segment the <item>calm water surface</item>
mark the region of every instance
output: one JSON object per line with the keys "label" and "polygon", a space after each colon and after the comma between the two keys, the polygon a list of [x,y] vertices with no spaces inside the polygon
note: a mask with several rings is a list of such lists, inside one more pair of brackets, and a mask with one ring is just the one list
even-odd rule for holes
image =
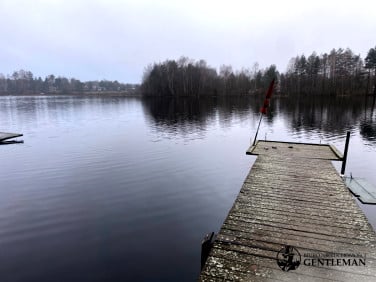
{"label": "calm water surface", "polygon": [[[200,243],[204,235],[211,231],[218,231],[234,201],[255,158],[245,154],[258,122],[258,111],[261,101],[238,99],[187,100],[164,100],[128,98],[51,96],[47,97],[0,97],[0,131],[19,132],[24,134],[24,144],[0,145],[0,281],[195,281],[199,273],[200,261]],[[360,99],[355,101],[345,100],[293,102],[275,99],[272,111],[262,124],[259,135],[261,139],[331,143],[343,150],[346,131],[351,130],[351,138],[347,171],[356,176],[365,177],[376,185],[376,115],[371,102]],[[376,207],[361,205],[372,225],[376,226]]]}

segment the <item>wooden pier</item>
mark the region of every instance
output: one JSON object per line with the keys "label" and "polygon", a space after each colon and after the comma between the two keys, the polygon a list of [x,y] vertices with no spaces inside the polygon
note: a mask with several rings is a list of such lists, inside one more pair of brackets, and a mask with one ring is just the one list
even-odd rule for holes
{"label": "wooden pier", "polygon": [[23,134],[15,133],[10,133],[0,132],[0,143],[2,142],[9,141],[7,140],[23,136]]}
{"label": "wooden pier", "polygon": [[251,146],[247,153],[258,156],[215,240],[198,281],[372,281],[376,281],[376,237],[373,229],[332,164],[331,160],[342,160],[342,156],[333,146],[325,145],[262,141],[258,141],[255,146]]}

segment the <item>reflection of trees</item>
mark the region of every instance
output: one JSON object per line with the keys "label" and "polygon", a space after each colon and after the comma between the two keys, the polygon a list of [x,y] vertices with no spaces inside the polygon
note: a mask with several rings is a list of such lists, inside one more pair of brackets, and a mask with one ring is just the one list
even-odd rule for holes
{"label": "reflection of trees", "polygon": [[354,127],[359,121],[365,109],[364,100],[360,99],[340,98],[320,97],[315,99],[309,99],[296,101],[291,99],[282,99],[280,105],[279,112],[283,114],[293,129],[297,131],[303,130],[307,131],[318,130],[323,133],[328,134],[334,133],[339,134],[343,134],[348,130]]}
{"label": "reflection of trees", "polygon": [[214,117],[214,109],[205,99],[175,99],[150,97],[142,99],[142,104],[146,117],[156,131],[160,134],[165,134],[174,136],[179,135],[185,136],[186,135],[195,133],[200,134],[205,131],[206,126],[209,120]]}
{"label": "reflection of trees", "polygon": [[[207,130],[206,127],[217,119],[220,124],[225,124],[234,118],[246,119],[250,112],[254,111],[254,107],[258,109],[261,102],[257,101],[251,101],[255,98],[235,97],[223,97],[201,98],[200,99],[189,97],[180,98],[158,97],[150,97],[142,99],[144,112],[150,122],[159,130],[171,133],[185,133],[203,132]],[[256,102],[257,106],[255,107]]]}
{"label": "reflection of trees", "polygon": [[376,143],[376,123],[371,120],[365,121],[367,120],[363,120],[360,124],[360,133],[363,138],[369,141]]}
{"label": "reflection of trees", "polygon": [[157,123],[161,122],[167,125],[173,125],[179,123],[183,123],[187,122],[191,123],[204,124],[206,120],[207,116],[211,116],[214,110],[208,101],[203,99],[180,99],[158,98],[146,98],[142,100],[143,107],[146,111],[154,120]]}
{"label": "reflection of trees", "polygon": [[[313,99],[301,99],[298,101],[294,99],[280,98],[275,98],[272,102],[270,110],[265,118],[264,116],[264,122],[272,126],[276,118],[283,119],[287,127],[289,127],[295,132],[309,132],[314,131],[319,132],[328,136],[335,135],[344,135],[346,131],[354,129],[360,124],[361,128],[360,133],[363,137],[369,140],[374,140],[376,128],[368,113],[365,119],[365,113],[371,112],[372,107],[372,103],[364,103],[364,99],[343,98],[317,97]],[[142,99],[144,111],[150,122],[153,123],[157,130],[168,133],[185,134],[201,132],[205,132],[210,125],[217,120],[221,126],[225,127],[230,126],[233,119],[237,119],[244,120],[258,114],[263,98],[253,96],[251,97],[226,97],[202,98],[198,99],[194,98],[146,98]]]}
{"label": "reflection of trees", "polygon": [[[374,112],[376,96],[373,96],[372,100],[369,107],[366,107],[366,109],[364,112],[364,117],[362,121],[360,123],[360,133],[363,138],[376,144],[376,129],[375,116],[375,112]],[[366,99],[366,103],[368,102]]]}

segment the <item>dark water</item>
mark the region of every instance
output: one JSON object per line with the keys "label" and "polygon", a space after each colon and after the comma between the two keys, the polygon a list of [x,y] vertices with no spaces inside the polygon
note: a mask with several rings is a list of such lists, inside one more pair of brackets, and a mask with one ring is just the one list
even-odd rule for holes
{"label": "dark water", "polygon": [[[261,102],[257,99],[165,100],[127,98],[61,97],[0,97],[0,131],[23,132],[25,144],[0,146],[0,281],[195,281],[199,273],[200,261],[200,242],[206,233],[218,230],[238,193],[255,157],[245,155],[258,121],[258,110]],[[365,177],[376,185],[376,115],[372,108],[372,100],[291,101],[275,99],[269,116],[263,122],[258,136],[263,139],[291,141],[330,142],[343,151],[346,130],[352,131],[347,171],[356,176]],[[372,224],[376,226],[376,209],[372,206],[362,206]]]}

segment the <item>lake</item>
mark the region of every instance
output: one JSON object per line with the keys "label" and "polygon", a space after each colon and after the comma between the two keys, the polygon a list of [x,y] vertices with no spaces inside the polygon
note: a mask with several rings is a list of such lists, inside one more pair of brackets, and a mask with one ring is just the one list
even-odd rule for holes
{"label": "lake", "polygon": [[[206,233],[218,231],[234,201],[256,157],[245,155],[257,127],[262,100],[254,98],[158,99],[148,99],[117,97],[28,96],[20,97],[0,96],[0,131],[24,133],[24,144],[0,145],[1,164],[0,178],[0,281],[195,281],[199,275],[201,242]],[[263,120],[259,134],[260,139],[334,144],[343,152],[346,132],[351,131],[351,138],[346,172],[358,177],[364,177],[376,185],[376,113],[371,99],[339,99],[293,100],[273,98],[271,112]],[[374,229],[376,226],[376,206],[361,205]],[[339,172],[341,163],[333,163]]]}

